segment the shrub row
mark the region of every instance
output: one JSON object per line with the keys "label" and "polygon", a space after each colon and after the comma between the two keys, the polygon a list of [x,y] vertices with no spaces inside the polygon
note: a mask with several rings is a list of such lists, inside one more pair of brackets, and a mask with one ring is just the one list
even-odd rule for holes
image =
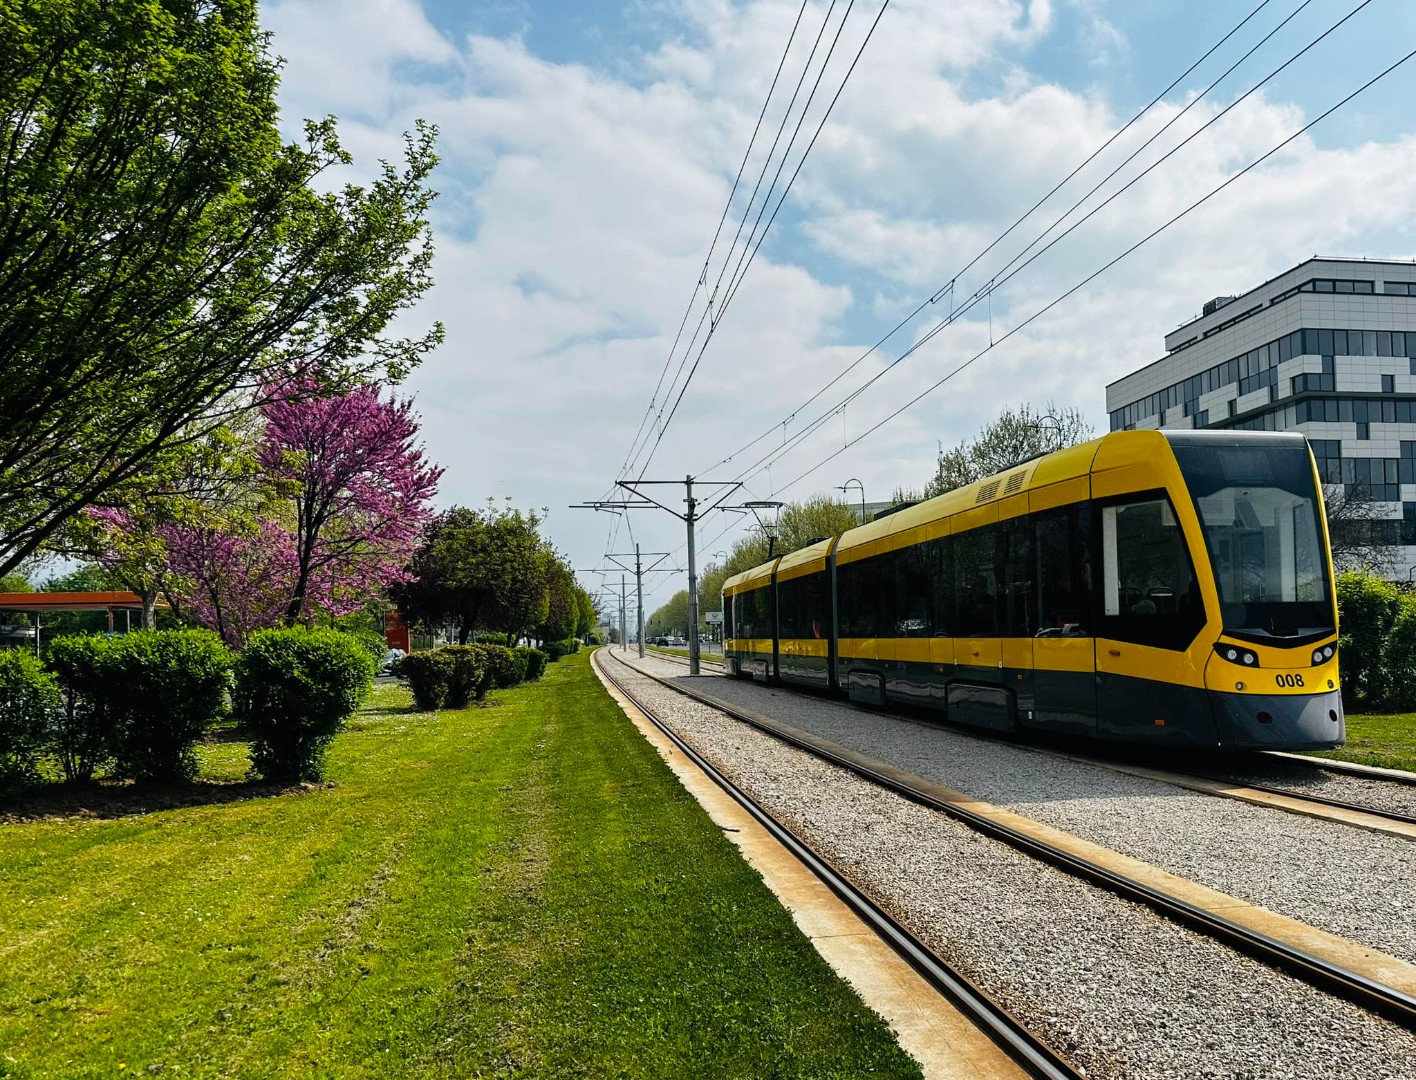
{"label": "shrub row", "polygon": [[481,700],[492,688],[507,688],[540,676],[548,660],[547,654],[541,650],[488,644],[480,640],[473,644],[461,646],[447,646],[437,650],[412,652],[398,661],[395,674],[408,685],[413,694],[415,706],[419,711],[436,711],[443,708],[463,709],[473,700]]}
{"label": "shrub row", "polygon": [[578,653],[582,643],[576,638],[570,638],[560,641],[544,643],[542,647],[547,654],[550,662],[556,662],[563,656]]}
{"label": "shrub row", "polygon": [[1403,710],[1416,708],[1416,595],[1380,579],[1350,572],[1338,576],[1337,589],[1339,612],[1339,666],[1344,700],[1351,706],[1380,707]]}
{"label": "shrub row", "polygon": [[254,633],[241,653],[234,657],[215,635],[203,630],[138,631],[118,637],[61,637],[50,644],[47,667],[20,650],[0,654],[0,788],[12,789],[35,780],[42,757],[53,754],[68,781],[89,781],[100,770],[139,781],[191,780],[196,770],[195,742],[226,715],[229,692],[234,717],[250,731],[252,763],[256,774],[274,780],[317,780],[331,738],[358,706],[372,681],[375,663],[366,644],[338,631],[295,628]]}

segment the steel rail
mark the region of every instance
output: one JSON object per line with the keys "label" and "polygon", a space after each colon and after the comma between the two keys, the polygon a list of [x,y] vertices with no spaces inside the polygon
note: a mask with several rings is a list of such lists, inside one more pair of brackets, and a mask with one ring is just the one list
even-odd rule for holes
{"label": "steel rail", "polygon": [[[1287,788],[1252,782],[1232,776],[1173,770],[1179,776],[1235,785],[1251,790],[1317,805],[1354,812],[1406,824],[1416,825],[1416,816],[1299,791]],[[1341,824],[1340,819],[1322,818]]]}
{"label": "steel rail", "polygon": [[1310,757],[1286,752],[1264,751],[1263,756],[1277,758],[1290,763],[1295,763],[1315,769],[1321,769],[1379,782],[1386,782],[1407,785],[1416,785],[1416,772],[1367,766],[1357,763],[1322,757]]}
{"label": "steel rail", "polygon": [[[1031,1076],[1053,1080],[1081,1080],[1085,1075],[918,939],[809,846],[696,751],[636,693],[602,663],[597,663],[598,670],[703,772],[742,807],[799,860],[938,992],[966,1015]],[[617,656],[615,660],[639,674],[647,674]]]}
{"label": "steel rail", "polygon": [[[1277,786],[1253,782],[1230,775],[1222,775],[1177,768],[1156,769],[1147,765],[1146,770],[1165,783],[1165,772],[1176,777],[1237,785],[1255,791],[1321,806],[1364,814],[1405,824],[1416,825],[1416,816]],[[1127,771],[1128,762],[1074,753],[1000,737],[988,731],[958,728],[951,725],[949,731],[981,740],[1025,747],[1035,752],[1123,772]],[[1327,769],[1380,783],[1416,784],[1416,775],[1374,775],[1360,767],[1353,769],[1334,768],[1348,763],[1283,754],[1283,759],[1316,770]],[[911,723],[924,722],[914,717],[842,699],[835,703],[862,711],[891,716]],[[656,658],[683,664],[683,659],[674,655],[656,652]],[[1351,824],[1337,819],[1323,818],[1338,824]],[[938,720],[947,724],[947,719],[941,715]]]}
{"label": "steel rail", "polygon": [[906,781],[840,755],[700,693],[623,661],[625,667],[689,698],[926,807],[937,810],[1031,856],[1131,900],[1143,903],[1166,917],[1200,931],[1241,952],[1295,976],[1305,982],[1378,1013],[1411,1030],[1416,1030],[1416,997],[1250,929],[1231,920],[1041,841],[954,803],[943,800]]}

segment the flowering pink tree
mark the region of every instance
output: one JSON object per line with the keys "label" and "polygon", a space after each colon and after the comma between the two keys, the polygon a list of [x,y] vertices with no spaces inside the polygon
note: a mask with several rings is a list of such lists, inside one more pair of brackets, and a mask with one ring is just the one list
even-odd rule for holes
{"label": "flowering pink tree", "polygon": [[382,400],[376,386],[361,386],[341,395],[321,396],[313,382],[296,380],[269,388],[261,411],[267,424],[258,459],[268,479],[289,490],[292,501],[293,578],[282,618],[291,623],[307,616],[312,603],[338,613],[351,610],[405,576],[404,569],[420,537],[421,527],[433,517],[431,501],[443,470],[429,463],[416,443],[418,427],[411,400]]}
{"label": "flowering pink tree", "polygon": [[182,583],[178,594],[186,610],[203,625],[218,632],[228,643],[239,647],[253,630],[279,625],[285,613],[296,575],[293,539],[290,531],[281,524],[262,518],[250,530],[233,531],[230,527],[168,526],[160,531],[169,555],[169,574]]}

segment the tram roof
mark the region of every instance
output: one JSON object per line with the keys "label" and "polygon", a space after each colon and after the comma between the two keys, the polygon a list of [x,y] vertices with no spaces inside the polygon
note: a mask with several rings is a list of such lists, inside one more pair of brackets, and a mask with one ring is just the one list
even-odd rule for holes
{"label": "tram roof", "polygon": [[[914,543],[930,535],[935,524],[962,512],[1052,488],[1059,494],[1068,481],[1076,482],[1089,475],[1101,445],[1134,444],[1134,453],[1145,454],[1147,444],[1191,441],[1256,441],[1253,436],[1276,434],[1226,431],[1168,431],[1149,429],[1113,433],[1021,463],[994,475],[846,531],[840,537],[803,548],[733,576],[723,584],[726,595],[763,585],[772,573],[811,566],[800,574],[817,570],[831,553],[847,562],[892,549],[902,543]],[[1075,500],[1068,498],[1053,505]]]}
{"label": "tram roof", "polygon": [[842,535],[836,549],[837,557],[849,551],[860,557],[893,548],[892,538],[922,529],[967,510],[1011,499],[1049,486],[1084,477],[1089,473],[1097,451],[1103,440],[1112,439],[1115,435],[1109,435],[1023,462],[1002,472],[919,503],[899,512],[848,531]]}
{"label": "tram roof", "polygon": [[742,572],[729,578],[724,582],[723,589],[724,594],[729,595],[763,585],[770,581],[771,574],[782,560],[780,556],[772,559],[765,563]]}
{"label": "tram roof", "polygon": [[782,557],[779,562],[776,571],[778,580],[788,580],[825,569],[828,556],[830,555],[837,538],[829,537]]}

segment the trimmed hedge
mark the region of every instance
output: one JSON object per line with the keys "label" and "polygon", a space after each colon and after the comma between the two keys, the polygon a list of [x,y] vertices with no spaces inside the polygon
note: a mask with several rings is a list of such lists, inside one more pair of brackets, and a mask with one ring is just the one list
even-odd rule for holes
{"label": "trimmed hedge", "polygon": [[398,660],[393,673],[408,686],[412,692],[416,710],[430,712],[443,708],[447,700],[453,677],[453,658],[441,655],[446,650],[422,650],[411,652]]}
{"label": "trimmed hedge", "polygon": [[549,658],[545,652],[536,648],[523,647],[513,650],[517,655],[523,657],[526,663],[525,681],[533,681],[538,680],[545,671]]}
{"label": "trimmed hedge", "polygon": [[1379,578],[1350,571],[1338,576],[1336,589],[1339,611],[1339,666],[1344,702],[1351,708],[1406,710],[1416,708],[1416,594]]}
{"label": "trimmed hedge", "polygon": [[559,641],[543,643],[542,648],[547,654],[550,662],[556,662],[563,656],[578,653],[582,643],[576,638],[570,638]]}
{"label": "trimmed hedge", "polygon": [[490,688],[504,689],[516,685],[524,680],[528,664],[507,647],[478,643],[474,648],[482,650],[486,674],[477,697],[481,699]]}
{"label": "trimmed hedge", "polygon": [[447,708],[464,709],[474,697],[480,697],[487,674],[487,663],[485,649],[476,645],[452,645],[437,651],[448,669],[448,689],[444,699]]}
{"label": "trimmed hedge", "polygon": [[372,684],[376,663],[356,636],[335,630],[298,627],[253,632],[236,661],[232,696],[234,716],[252,734],[251,753],[254,772],[269,780],[300,782],[321,780],[329,744],[362,702]]}
{"label": "trimmed hedge", "polygon": [[116,721],[115,757],[117,774],[141,781],[186,781],[195,775],[197,763],[193,745],[223,713],[233,657],[217,635],[204,629],[152,631],[134,631],[114,639],[105,666],[111,681],[103,693]]}
{"label": "trimmed hedge", "polygon": [[61,699],[53,730],[53,748],[68,781],[90,781],[96,772],[111,763],[118,743],[117,719],[111,701],[114,682],[113,657],[117,639],[96,635],[80,635],[57,638],[48,645],[47,665],[57,678]]}
{"label": "trimmed hedge", "polygon": [[487,631],[479,631],[474,634],[473,643],[481,645],[495,645],[507,647],[512,646],[511,635],[503,632]]}
{"label": "trimmed hedge", "polygon": [[34,656],[23,650],[8,650],[0,654],[0,793],[14,792],[38,780],[38,764],[48,741],[51,719],[59,712],[60,700],[57,682],[52,674],[46,671]]}

